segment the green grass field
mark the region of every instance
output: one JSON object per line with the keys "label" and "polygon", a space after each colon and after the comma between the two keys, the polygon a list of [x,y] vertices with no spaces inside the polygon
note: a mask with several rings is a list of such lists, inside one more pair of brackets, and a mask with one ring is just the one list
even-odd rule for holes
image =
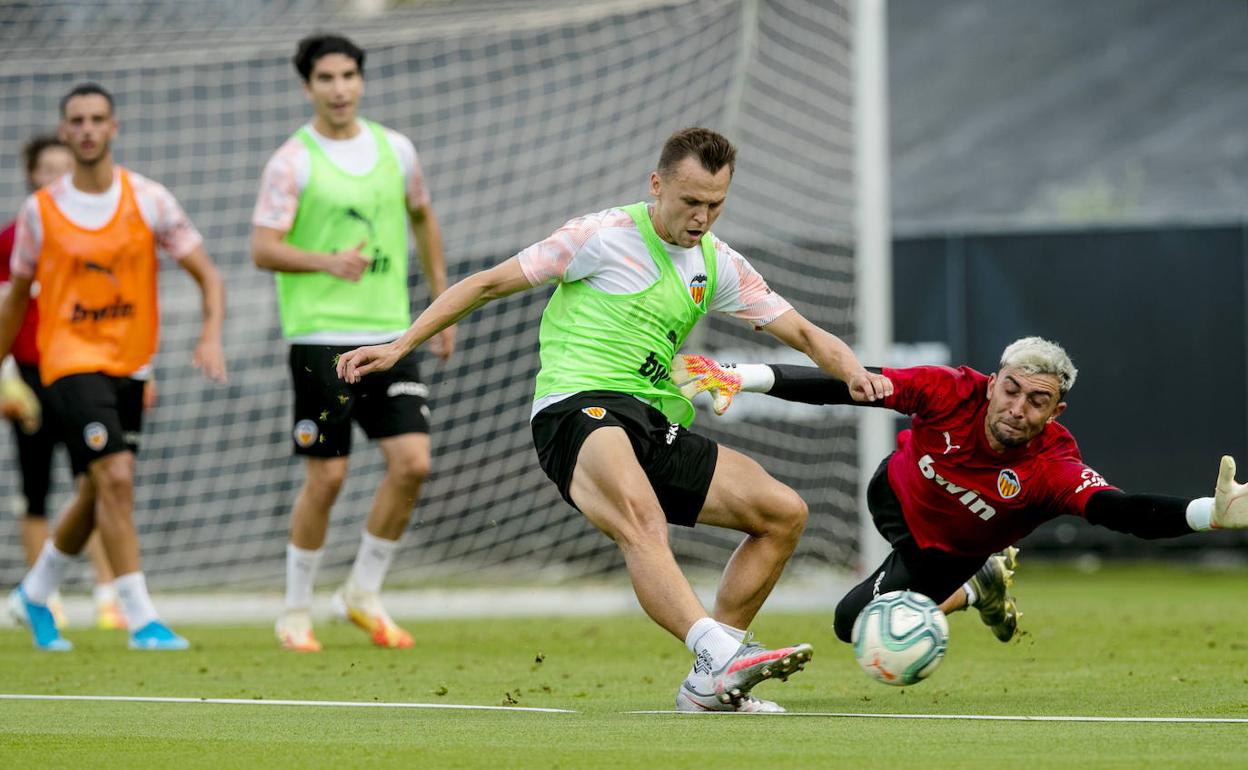
{"label": "green grass field", "polygon": [[[627,714],[631,710],[667,709],[690,660],[683,646],[638,615],[620,618],[451,621],[410,623],[418,649],[400,652],[373,649],[353,627],[325,625],[318,631],[326,652],[300,656],[276,650],[269,627],[182,626],[196,647],[188,653],[129,653],[119,632],[72,631],[77,650],[67,656],[34,653],[23,631],[0,630],[0,693],[18,693],[499,705],[572,709],[575,713],[110,702],[0,701],[0,767],[307,767],[390,766],[468,768],[843,767],[1243,767],[1248,760],[1248,724],[1027,722],[791,716]],[[1013,643],[1000,645],[970,612],[953,616],[949,656],[930,680],[903,690],[875,684],[858,671],[848,647],[833,640],[827,615],[763,614],[754,629],[772,644],[811,641],[817,653],[809,668],[786,683],[766,683],[757,691],[796,712],[1248,718],[1248,572],[1199,572],[1160,567],[1117,568],[1091,574],[1024,563],[1016,588],[1026,633]]]}

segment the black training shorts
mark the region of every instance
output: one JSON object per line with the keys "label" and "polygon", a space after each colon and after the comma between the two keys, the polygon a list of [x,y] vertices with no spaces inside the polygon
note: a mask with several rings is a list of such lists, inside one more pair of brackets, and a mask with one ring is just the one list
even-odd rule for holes
{"label": "black training shorts", "polygon": [[289,361],[295,396],[295,404],[292,437],[295,454],[316,457],[338,457],[350,455],[351,445],[351,420],[357,422],[371,440],[412,433],[428,434],[429,430],[428,386],[421,382],[416,356],[410,355],[401,358],[391,370],[366,375],[357,383],[349,384],[338,378],[335,367],[339,355],[355,348],[350,346],[294,344],[290,346]]}
{"label": "black training shorts", "polygon": [[648,478],[669,522],[677,525],[693,527],[705,502],[717,461],[718,447],[716,443],[667,420],[663,413],[632,396],[609,391],[585,391],[551,405],[534,416],[531,425],[540,465],[568,503],[576,507],[570,496],[570,487],[581,445],[593,430],[608,426],[621,427],[628,436],[640,465]]}
{"label": "black training shorts", "polygon": [[138,452],[143,412],[144,381],[95,373],[66,375],[48,385],[45,392],[46,402],[59,429],[59,436],[68,448],[73,473],[77,475],[86,472],[90,463],[108,455],[124,451]]}

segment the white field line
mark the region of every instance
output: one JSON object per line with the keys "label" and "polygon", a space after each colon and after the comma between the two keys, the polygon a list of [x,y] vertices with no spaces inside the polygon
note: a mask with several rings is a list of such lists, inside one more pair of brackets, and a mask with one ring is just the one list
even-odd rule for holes
{"label": "white field line", "polygon": [[[1248,718],[1153,717],[1068,716],[936,714],[892,714],[836,712],[787,712],[779,714],[765,714],[761,716],[796,717],[874,718],[885,719],[958,720],[979,721],[1130,723],[1191,723],[1195,724],[1218,723],[1248,724]],[[644,710],[624,712],[625,714],[638,715],[721,716],[746,715],[741,712],[679,712],[668,710]]]}
{"label": "white field line", "polygon": [[546,708],[427,703],[330,701],[309,700],[241,699],[172,697],[72,695],[0,694],[0,700],[71,701],[169,703],[262,706],[301,706],[347,708],[435,709],[554,713],[579,713],[573,710]]}

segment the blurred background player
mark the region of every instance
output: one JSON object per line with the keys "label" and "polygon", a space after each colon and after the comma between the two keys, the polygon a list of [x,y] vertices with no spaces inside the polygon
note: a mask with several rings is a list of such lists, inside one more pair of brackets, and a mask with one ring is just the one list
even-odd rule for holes
{"label": "blurred background player", "polygon": [[[25,505],[19,524],[27,569],[33,565],[48,537],[47,502],[50,487],[53,450],[59,441],[55,427],[48,413],[38,371],[39,356],[35,338],[38,319],[37,300],[32,298],[0,377],[0,413],[11,421],[22,478],[22,495]],[[23,146],[23,160],[28,190],[32,193],[72,171],[73,157],[68,147],[54,134],[34,136]],[[93,535],[86,549],[95,575],[94,598],[97,627],[107,630],[125,628],[112,582],[113,575],[97,535]],[[0,231],[0,283],[7,292],[11,254],[16,226],[15,219]],[[48,605],[59,627],[65,627],[65,615],[59,592],[50,595]],[[70,509],[85,503],[79,495],[69,502]]]}
{"label": "blurred background player", "polygon": [[[414,146],[405,136],[356,115],[364,84],[365,52],[343,37],[321,34],[300,40],[293,62],[315,114],[311,122],[298,130],[267,162],[253,219],[252,254],[257,267],[275,272],[283,335],[290,344],[290,367],[295,396],[293,440],[295,454],[305,457],[306,478],[293,506],[288,547],[285,610],[274,627],[281,646],[294,651],[318,651],[310,613],[314,582],[326,536],[330,512],[348,472],[352,419],[379,445],[387,470],[374,498],[349,578],[333,597],[334,610],[367,632],[377,646],[411,648],[412,636],[393,621],[379,600],[380,588],[430,468],[428,387],[422,383],[415,357],[385,375],[349,387],[334,375],[337,355],[359,345],[394,341],[410,324],[408,227],[410,223],[431,297],[438,297],[447,287],[442,241]],[[449,327],[430,347],[444,361],[453,349],[454,329]]]}
{"label": "blurred background player", "polygon": [[715,411],[722,414],[738,391],[764,392],[781,399],[814,404],[853,404],[882,406],[912,417],[912,427],[897,435],[897,449],[882,462],[868,486],[867,500],[877,529],[894,548],[881,566],[845,595],[836,608],[835,633],[848,643],[855,620],[870,599],[893,590],[912,590],[932,598],[947,613],[974,606],[999,640],[1006,643],[1015,635],[1020,614],[1008,590],[1015,565],[1015,543],[1045,522],[1060,515],[1078,515],[1093,524],[1148,539],[1173,537],[1211,529],[1248,528],[1248,487],[1234,483],[1234,459],[1223,456],[1214,497],[1190,499],[1163,495],[1123,493],[1083,461],[1073,435],[1057,421],[1079,373],[1061,345],[1037,337],[1025,337],[1004,348],[996,373],[987,376],[968,367],[924,366],[882,369],[895,388],[882,402],[860,403],[839,381],[814,368],[791,365],[725,364],[697,355],[678,356],[672,378],[688,396],[704,390],[713,393]]}
{"label": "blurred background player", "polygon": [[[736,148],[723,136],[706,128],[687,128],[669,136],[648,182],[654,200],[574,218],[549,237],[500,265],[464,279],[433,303],[398,341],[343,354],[337,370],[349,382],[362,382],[401,363],[409,352],[442,329],[490,301],[552,282],[558,286],[544,310],[540,331],[541,365],[530,419],[540,464],[566,500],[620,546],[641,607],[663,628],[686,643],[696,660],[676,694],[676,708],[685,711],[783,711],[778,705],[752,697],[751,688],[768,677],[784,678],[800,669],[812,652],[809,644],[770,650],[747,639],[745,632],[776,583],[804,528],[808,508],[798,495],[744,455],[689,431],[694,408],[667,377],[673,355],[698,320],[711,310],[734,315],[799,350],[844,381],[858,399],[884,397],[885,378],[866,372],[843,341],[811,324],[770,288],[748,261],[709,232],[722,211],[735,166]],[[689,526],[704,523],[747,533],[722,572],[713,618],[701,604],[675,560],[668,539],[668,523]]]}
{"label": "blurred background player", "polygon": [[15,592],[38,649],[66,650],[72,647],[58,632],[45,603],[97,527],[116,578],[114,582],[134,649],[185,649],[189,644],[159,620],[141,572],[137,531],[133,519],[134,466],[141,427],[145,380],[155,351],[159,319],[157,303],[158,246],[173,257],[198,283],[203,299],[203,324],[192,361],[209,379],[223,383],[226,373],[220,338],[225,305],[223,285],[199,235],[168,189],[114,163],[110,147],[118,129],[112,96],[96,83],[75,86],[61,101],[60,135],[74,155],[74,170],[28,198],[19,213],[12,262],[11,288],[0,308],[0,356],[9,353],[37,280],[41,315],[37,336],[40,376],[52,414],[68,449],[82,504],[68,510]]}

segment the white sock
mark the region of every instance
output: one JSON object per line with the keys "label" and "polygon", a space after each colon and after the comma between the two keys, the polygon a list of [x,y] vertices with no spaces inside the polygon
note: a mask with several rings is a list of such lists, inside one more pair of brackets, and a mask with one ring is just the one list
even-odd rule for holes
{"label": "white sock", "polygon": [[97,605],[106,603],[116,601],[117,597],[117,593],[114,584],[110,582],[108,583],[97,583],[93,589],[93,597],[94,601]]}
{"label": "white sock", "polygon": [[719,625],[723,630],[740,643],[744,643],[747,633],[747,631],[743,629],[739,629],[721,622]]}
{"label": "white sock", "polygon": [[286,592],[285,605],[287,610],[308,610],[311,606],[315,576],[323,553],[323,549],[311,550],[302,549],[288,542],[287,547],[286,576]]}
{"label": "white sock", "polygon": [[59,551],[49,538],[45,543],[36,561],[21,582],[21,586],[29,601],[39,605],[46,605],[50,596],[56,592],[73,562],[74,557]]}
{"label": "white sock", "polygon": [[349,580],[354,588],[365,593],[378,593],[395,552],[399,545],[399,540],[388,540],[374,536],[365,530],[362,534],[361,541],[352,569]]}
{"label": "white sock", "polygon": [[699,620],[692,626],[685,639],[686,647],[695,654],[694,674],[709,676],[712,672],[721,668],[728,662],[741,646],[739,642],[723,629],[716,621],[708,616]]}
{"label": "white sock", "polygon": [[141,570],[115,578],[114,583],[123,614],[126,620],[128,629],[132,632],[141,629],[149,623],[159,619],[148,592],[144,574]]}
{"label": "white sock", "polygon": [[967,582],[962,586],[966,594],[967,602],[967,606],[974,606],[977,600],[977,596],[971,583]]}

